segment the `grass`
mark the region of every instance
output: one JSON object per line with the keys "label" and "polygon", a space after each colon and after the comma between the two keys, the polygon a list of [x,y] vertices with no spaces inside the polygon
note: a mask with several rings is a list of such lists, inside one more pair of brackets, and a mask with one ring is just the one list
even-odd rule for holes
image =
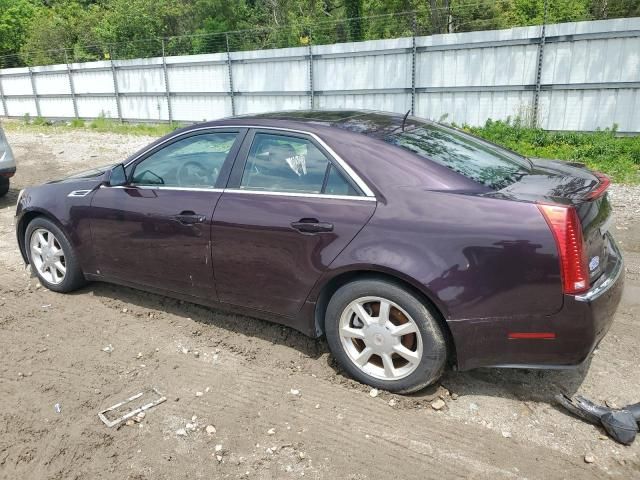
{"label": "grass", "polygon": [[474,127],[464,126],[464,130],[493,142],[504,146],[525,156],[555,159],[584,163],[590,168],[608,174],[614,182],[636,184],[640,183],[640,136],[616,136],[616,127],[589,133],[567,132],[552,132],[524,126],[517,119],[513,121],[487,121],[484,127]]}
{"label": "grass", "polygon": [[[568,132],[551,132],[526,126],[517,118],[516,120],[496,121],[488,120],[483,127],[462,127],[467,131],[529,157],[539,157],[585,163],[591,169],[603,172],[611,177],[614,182],[640,184],[640,136],[617,137],[615,128],[590,133]],[[12,130],[28,129],[42,132],[80,130],[160,137],[180,127],[180,124],[142,124],[122,123],[102,115],[98,118],[87,122],[81,119],[74,119],[68,122],[52,122],[41,117],[32,118],[26,115],[22,121],[11,121],[3,122],[5,129]]]}
{"label": "grass", "polygon": [[133,135],[161,137],[183,126],[175,122],[171,124],[167,123],[156,124],[148,123],[122,123],[111,118],[107,118],[103,115],[95,119],[88,121],[81,119],[73,119],[69,121],[53,121],[40,117],[32,118],[28,115],[25,115],[22,121],[14,120],[9,120],[3,121],[3,128],[10,131],[28,130],[43,133],[60,132],[74,130],[80,130]]}

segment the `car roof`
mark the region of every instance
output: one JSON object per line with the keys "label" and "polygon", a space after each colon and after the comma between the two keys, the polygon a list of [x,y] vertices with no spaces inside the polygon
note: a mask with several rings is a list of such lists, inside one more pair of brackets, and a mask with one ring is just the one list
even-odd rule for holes
{"label": "car roof", "polygon": [[393,133],[414,128],[419,124],[429,123],[430,121],[409,116],[410,111],[404,114],[371,110],[298,110],[266,113],[233,117],[227,120],[237,120],[246,122],[253,120],[265,120],[286,121],[290,123],[299,123],[302,130],[313,130],[315,126],[332,127],[373,137],[380,138]]}

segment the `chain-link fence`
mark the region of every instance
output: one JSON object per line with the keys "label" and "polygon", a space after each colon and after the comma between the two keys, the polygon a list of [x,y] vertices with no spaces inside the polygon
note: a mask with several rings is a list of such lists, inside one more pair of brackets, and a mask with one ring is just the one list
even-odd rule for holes
{"label": "chain-link fence", "polygon": [[528,16],[508,15],[503,11],[499,0],[478,0],[467,2],[443,1],[447,6],[431,6],[432,2],[424,2],[422,8],[415,11],[333,20],[301,20],[298,24],[214,33],[200,33],[160,38],[122,40],[91,45],[76,44],[72,47],[23,52],[19,54],[0,56],[0,68],[60,64],[104,60],[117,60],[166,56],[187,55],[293,47],[430,35],[440,33],[452,33],[498,29],[519,26],[541,25],[545,20],[547,7],[550,15],[549,22],[590,20],[619,17],[633,13],[632,0],[610,0],[594,1],[590,11],[579,11],[561,14],[559,21],[554,0],[547,0],[542,11],[541,2],[531,2],[531,8],[535,13]]}

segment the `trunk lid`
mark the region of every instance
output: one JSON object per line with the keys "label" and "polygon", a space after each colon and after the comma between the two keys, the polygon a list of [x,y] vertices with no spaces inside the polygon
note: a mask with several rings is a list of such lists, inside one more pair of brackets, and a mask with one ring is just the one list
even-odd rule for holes
{"label": "trunk lid", "polygon": [[574,206],[580,220],[586,250],[588,271],[591,285],[602,273],[608,257],[606,236],[611,223],[611,206],[605,189],[608,180],[587,169],[584,165],[559,161],[539,159],[530,159],[532,163],[531,171],[515,182],[497,192],[498,195],[523,201]]}

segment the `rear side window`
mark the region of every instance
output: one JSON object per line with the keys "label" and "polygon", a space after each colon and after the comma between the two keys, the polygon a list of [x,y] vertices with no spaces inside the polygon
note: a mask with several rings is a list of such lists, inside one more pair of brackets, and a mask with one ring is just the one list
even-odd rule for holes
{"label": "rear side window", "polygon": [[250,149],[240,185],[240,189],[288,193],[300,193],[344,195],[357,195],[357,192],[315,144],[308,139],[276,134],[257,133],[254,138]]}
{"label": "rear side window", "polygon": [[508,151],[452,129],[434,124],[424,124],[417,128],[387,136],[384,141],[413,152],[422,157],[445,166],[466,177],[492,189],[499,190],[517,181],[530,171],[530,164],[526,159]]}

